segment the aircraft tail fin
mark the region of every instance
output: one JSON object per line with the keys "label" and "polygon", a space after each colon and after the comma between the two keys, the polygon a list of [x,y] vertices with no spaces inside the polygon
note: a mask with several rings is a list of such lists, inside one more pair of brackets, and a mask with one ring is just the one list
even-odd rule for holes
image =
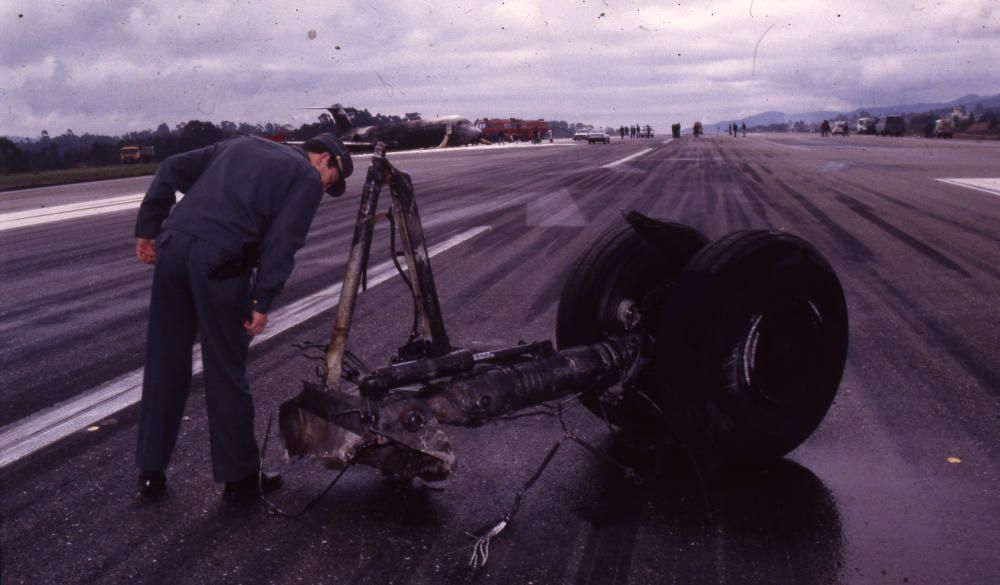
{"label": "aircraft tail fin", "polygon": [[344,108],[341,104],[338,103],[331,106],[327,109],[331,114],[337,127],[339,135],[343,135],[349,132],[354,127]]}

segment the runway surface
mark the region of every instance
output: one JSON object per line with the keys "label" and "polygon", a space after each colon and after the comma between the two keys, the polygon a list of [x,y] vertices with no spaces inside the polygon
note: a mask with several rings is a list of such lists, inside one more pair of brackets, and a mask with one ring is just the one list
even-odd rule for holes
{"label": "runway surface", "polygon": [[[163,502],[147,505],[135,500],[133,451],[151,269],[133,258],[134,196],[145,191],[149,177],[0,194],[0,534],[0,583],[538,583],[542,584],[1000,583],[1000,240],[1000,144],[855,136],[765,135],[484,148],[389,154],[414,179],[444,313],[453,344],[504,345],[553,338],[557,299],[577,256],[629,209],[694,226],[713,240],[744,227],[786,230],[808,239],[830,260],[845,287],[851,319],[850,352],[840,392],[822,425],[803,445],[772,467],[705,481],[683,461],[668,461],[663,475],[638,486],[583,449],[566,445],[525,499],[513,524],[492,542],[487,567],[474,575],[464,567],[473,549],[467,534],[499,518],[562,432],[548,417],[503,421],[473,430],[446,429],[457,449],[459,472],[431,489],[393,483],[366,469],[354,469],[309,512],[293,520],[224,505],[211,478],[201,376],[196,377]],[[250,371],[260,437],[279,403],[295,395],[316,367],[292,343],[327,342],[364,174],[362,156],[345,198],[324,201],[263,339],[252,346]],[[405,339],[412,313],[405,287],[388,267],[386,225],[376,230],[371,288],[361,296],[349,348],[372,366],[383,365]],[[325,489],[333,473],[310,461],[284,462],[272,435],[267,464],[286,475],[274,502],[292,511]],[[628,457],[603,421],[578,408],[568,416],[574,430],[618,457]]]}

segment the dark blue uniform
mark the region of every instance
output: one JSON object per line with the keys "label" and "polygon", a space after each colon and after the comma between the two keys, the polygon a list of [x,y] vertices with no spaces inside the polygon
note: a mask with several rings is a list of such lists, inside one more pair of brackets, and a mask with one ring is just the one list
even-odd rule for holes
{"label": "dark blue uniform", "polygon": [[[323,193],[322,179],[303,151],[259,138],[238,137],[204,148],[170,157],[161,164],[139,210],[134,236],[156,240],[157,251],[150,308],[137,454],[137,466],[146,472],[166,469],[177,435],[192,376],[192,347],[197,333],[201,341],[214,478],[219,483],[242,479],[257,472],[258,450],[253,430],[254,408],[244,371],[250,339],[243,327],[253,310],[266,314],[293,269],[295,252],[302,247]],[[178,204],[174,192],[185,193]]]}

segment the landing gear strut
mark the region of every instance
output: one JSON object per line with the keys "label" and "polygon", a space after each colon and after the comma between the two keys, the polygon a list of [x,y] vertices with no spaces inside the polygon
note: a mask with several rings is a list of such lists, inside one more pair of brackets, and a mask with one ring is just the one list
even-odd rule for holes
{"label": "landing gear strut", "polygon": [[[681,441],[696,455],[725,462],[746,462],[780,457],[804,441],[819,424],[834,398],[846,360],[847,314],[843,290],[829,263],[806,241],[786,233],[756,230],[737,232],[712,243],[694,229],[629,212],[626,224],[610,229],[578,260],[559,302],[555,349],[549,341],[479,352],[452,347],[445,329],[410,177],[392,166],[379,146],[369,165],[322,384],[306,384],[301,394],[281,405],[279,419],[284,446],[291,456],[314,455],[333,469],[359,463],[374,466],[390,476],[440,481],[455,469],[455,455],[441,425],[477,426],[489,420],[575,393],[593,413],[655,445]],[[361,375],[354,384],[342,384],[342,368],[357,295],[369,257],[379,195],[388,183],[392,202],[388,216],[398,232],[408,270],[402,277],[412,291],[416,313],[415,328],[395,363]]]}

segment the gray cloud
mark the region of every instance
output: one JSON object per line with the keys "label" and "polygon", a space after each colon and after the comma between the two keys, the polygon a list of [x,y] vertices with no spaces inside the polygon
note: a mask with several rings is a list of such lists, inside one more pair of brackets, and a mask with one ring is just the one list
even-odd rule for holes
{"label": "gray cloud", "polygon": [[194,119],[302,123],[317,116],[294,107],[338,102],[385,113],[421,112],[425,115],[507,116],[558,119],[613,125],[648,122],[661,127],[675,121],[730,119],[768,110],[793,112],[949,99],[968,93],[994,94],[1000,91],[998,8],[993,0],[946,3],[915,0],[812,2],[775,1],[650,4],[611,1],[379,2],[374,0],[286,3],[279,0],[200,2],[194,0],[60,3],[54,0],[11,0],[0,11],[5,33],[0,44],[0,134],[36,136],[41,130],[116,133]]}

